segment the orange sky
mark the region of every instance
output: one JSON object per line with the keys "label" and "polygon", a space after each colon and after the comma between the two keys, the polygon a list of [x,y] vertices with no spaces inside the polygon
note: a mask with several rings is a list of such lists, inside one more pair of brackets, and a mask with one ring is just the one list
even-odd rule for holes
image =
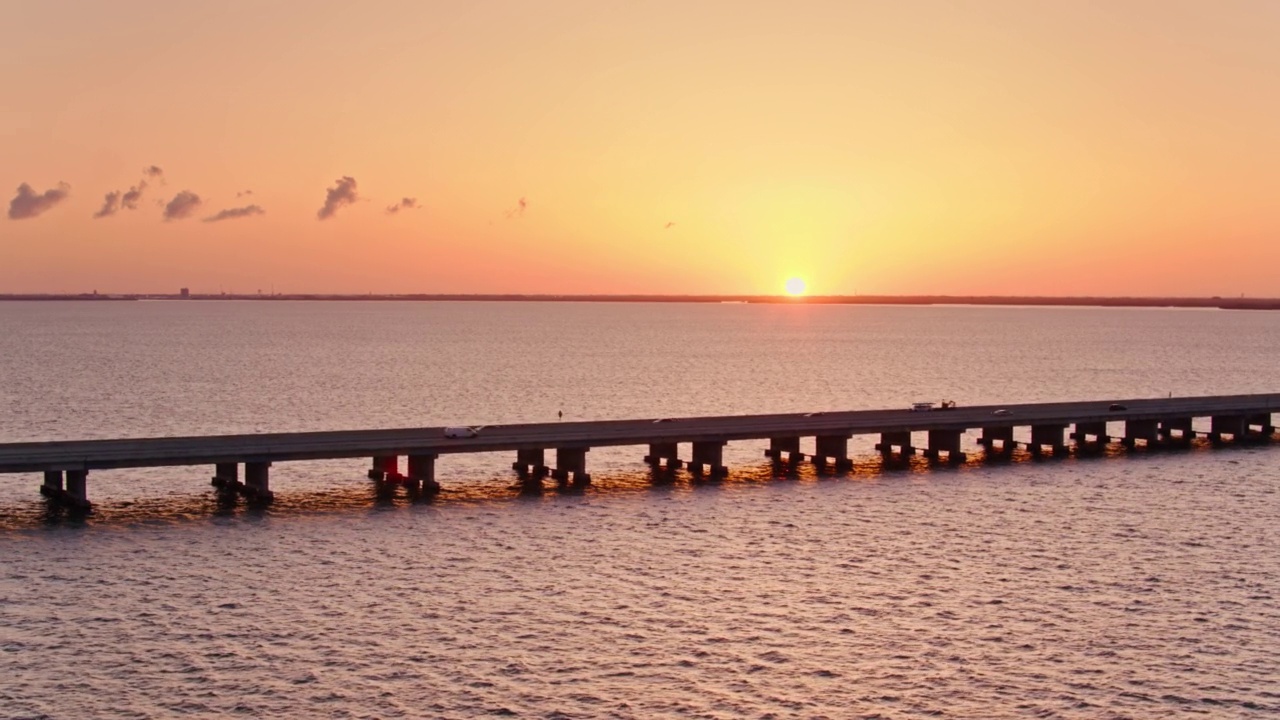
{"label": "orange sky", "polygon": [[[24,182],[32,195],[0,221],[0,292],[254,291],[305,292],[771,293],[797,275],[817,294],[1280,295],[1280,2],[1123,1],[1059,2],[651,1],[578,0],[439,2],[77,2],[9,3],[0,30],[5,89],[0,98],[0,182],[5,210]],[[160,166],[136,206],[95,220],[107,193],[136,187],[150,165]],[[356,200],[319,219],[328,192],[343,176],[356,179]],[[185,218],[164,220],[164,206],[185,190],[201,198]],[[264,213],[205,223],[220,211],[254,205]],[[71,187],[65,200],[41,202],[62,181]],[[408,196],[421,205],[388,215],[386,208]]]}

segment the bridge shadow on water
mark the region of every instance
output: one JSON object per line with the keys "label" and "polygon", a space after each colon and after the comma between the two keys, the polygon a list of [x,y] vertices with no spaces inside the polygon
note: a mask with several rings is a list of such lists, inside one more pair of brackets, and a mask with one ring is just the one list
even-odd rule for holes
{"label": "bridge shadow on water", "polygon": [[1116,441],[1102,446],[1071,448],[1060,456],[1034,454],[1020,447],[1010,452],[971,452],[959,463],[916,455],[883,457],[878,454],[855,456],[848,469],[803,462],[764,461],[732,467],[726,477],[693,474],[685,470],[652,469],[594,474],[589,487],[546,478],[521,478],[508,473],[502,476],[443,478],[441,492],[427,492],[361,479],[344,484],[339,478],[321,488],[278,489],[271,505],[251,504],[215,491],[197,494],[99,502],[88,516],[40,499],[0,508],[0,530],[64,529],[155,524],[260,522],[282,517],[396,513],[500,503],[546,503],[603,495],[700,493],[785,483],[924,481],[1008,466],[1108,462],[1144,462],[1153,457],[1181,453],[1234,452],[1275,447],[1274,439],[1217,445],[1204,438],[1181,444],[1128,447]]}

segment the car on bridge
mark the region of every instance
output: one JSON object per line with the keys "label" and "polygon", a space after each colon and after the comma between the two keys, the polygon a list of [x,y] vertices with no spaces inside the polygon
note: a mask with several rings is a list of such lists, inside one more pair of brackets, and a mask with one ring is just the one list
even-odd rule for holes
{"label": "car on bridge", "polygon": [[444,437],[454,439],[475,438],[479,433],[479,428],[475,427],[462,426],[444,427]]}

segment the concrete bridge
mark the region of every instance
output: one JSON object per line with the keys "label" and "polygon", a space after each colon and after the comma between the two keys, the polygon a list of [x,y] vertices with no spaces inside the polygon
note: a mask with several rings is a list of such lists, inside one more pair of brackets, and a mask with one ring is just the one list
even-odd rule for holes
{"label": "concrete bridge", "polygon": [[[0,444],[0,473],[43,473],[41,492],[55,502],[88,510],[87,477],[91,470],[208,464],[214,468],[213,485],[258,501],[270,501],[269,468],[276,462],[371,457],[370,478],[428,491],[436,490],[435,461],[443,454],[504,451],[516,453],[513,469],[534,483],[547,475],[564,482],[587,485],[586,456],[591,447],[648,446],[644,461],[657,468],[686,467],[695,474],[724,475],[723,449],[729,441],[769,440],[768,456],[778,463],[812,462],[845,470],[852,466],[847,444],[854,435],[878,435],[877,450],[885,456],[908,456],[918,451],[937,461],[959,462],[965,459],[964,432],[978,430],[981,452],[1007,455],[1019,444],[1035,454],[1096,451],[1114,440],[1130,445],[1187,444],[1197,435],[1192,422],[1203,418],[1204,435],[1219,443],[1270,440],[1276,431],[1272,413],[1280,412],[1280,394],[1241,395],[974,406],[924,410],[898,409],[481,426],[474,437],[446,438],[443,427],[317,432],[18,443]],[[1014,443],[1015,427],[1030,428],[1030,443]],[[804,455],[799,447],[803,437],[814,437],[815,453]],[[1107,423],[1123,423],[1123,433],[1112,438]],[[679,456],[682,443],[692,447],[687,460]],[[913,433],[924,434],[924,445],[913,446]],[[547,453],[553,453],[554,466],[548,466]]]}

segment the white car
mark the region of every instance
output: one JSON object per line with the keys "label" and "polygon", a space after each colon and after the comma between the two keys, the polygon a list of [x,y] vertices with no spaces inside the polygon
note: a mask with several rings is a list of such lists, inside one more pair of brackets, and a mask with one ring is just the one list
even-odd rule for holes
{"label": "white car", "polygon": [[1008,409],[1001,408],[993,411],[992,414],[994,416],[1008,416],[1012,414]]}
{"label": "white car", "polygon": [[463,426],[458,426],[454,427],[448,427],[444,428],[444,437],[454,439],[471,438],[476,437],[479,433],[478,428]]}

